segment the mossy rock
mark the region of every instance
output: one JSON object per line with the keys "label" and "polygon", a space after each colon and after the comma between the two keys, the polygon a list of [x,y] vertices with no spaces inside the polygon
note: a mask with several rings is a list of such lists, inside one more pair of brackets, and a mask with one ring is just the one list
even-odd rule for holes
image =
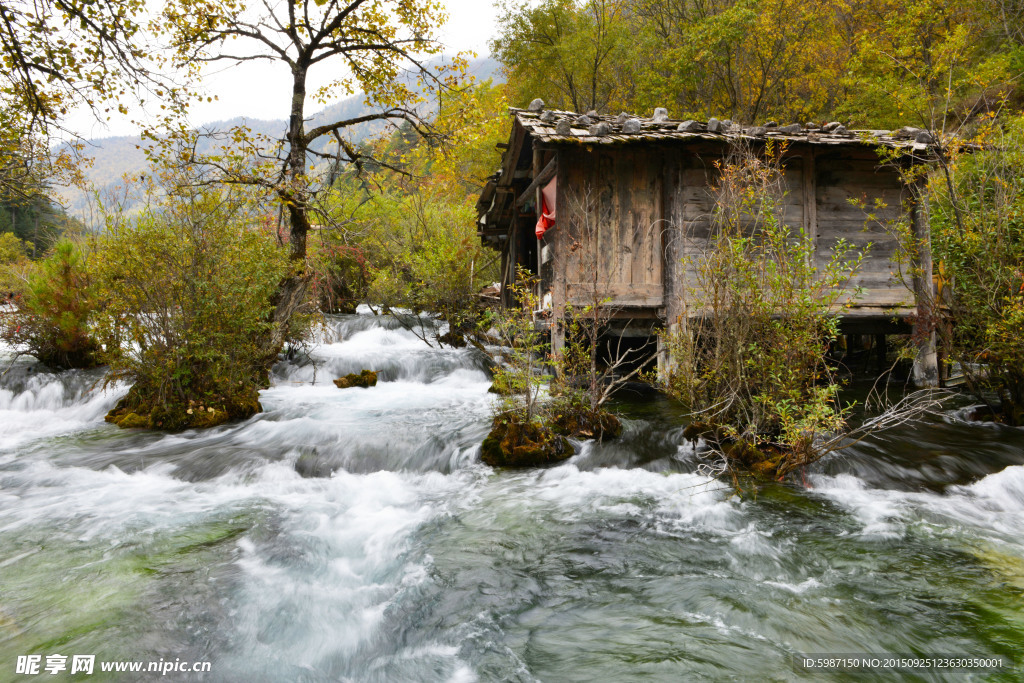
{"label": "mossy rock", "polygon": [[363,370],[360,374],[351,373],[341,378],[334,380],[334,384],[339,388],[366,387],[371,387],[377,385],[377,373],[370,370]]}
{"label": "mossy rock", "polygon": [[189,429],[202,429],[217,426],[233,419],[244,419],[263,411],[258,399],[258,390],[253,387],[234,390],[228,395],[219,395],[198,400],[194,399],[184,402],[164,403],[148,399],[148,392],[132,387],[128,394],[120,400],[105,417],[105,421],[127,429],[157,429],[165,431],[181,431]]}
{"label": "mossy rock", "polygon": [[503,396],[521,395],[527,393],[528,387],[528,383],[521,378],[514,377],[509,374],[501,372],[496,372],[491,386],[489,387],[488,392]]}
{"label": "mossy rock", "polygon": [[464,348],[467,344],[464,335],[454,331],[451,331],[438,337],[438,341],[442,344],[455,348]]}
{"label": "mossy rock", "polygon": [[695,421],[685,427],[682,435],[684,439],[695,444],[700,438],[716,446],[726,458],[731,469],[738,474],[744,472],[763,479],[775,479],[778,473],[789,469],[792,453],[781,450],[768,442],[754,443],[728,436],[724,428],[714,424]]}
{"label": "mossy rock", "polygon": [[56,347],[36,351],[37,359],[46,366],[59,369],[89,369],[101,366],[99,344],[90,339],[86,339]]}
{"label": "mossy rock", "polygon": [[587,407],[569,405],[556,408],[553,423],[555,430],[562,434],[569,436],[588,439],[592,438],[601,441],[613,439],[621,435],[623,429],[622,424],[618,417],[611,413],[602,409],[592,410]]}
{"label": "mossy rock", "polygon": [[106,421],[114,423],[123,428],[138,428],[149,429],[153,425],[149,415],[142,416],[134,412],[128,412],[122,415],[114,416],[112,411],[105,417]]}
{"label": "mossy rock", "polygon": [[774,454],[762,452],[765,457],[753,463],[749,466],[752,473],[760,477],[770,479],[774,478],[778,470],[784,459],[783,454],[779,453]]}
{"label": "mossy rock", "polygon": [[715,425],[698,421],[693,421],[684,428],[682,435],[684,439],[694,444],[701,439],[707,442],[724,443],[729,441],[725,431],[722,427]]}
{"label": "mossy rock", "polygon": [[682,435],[685,440],[694,444],[706,434],[708,426],[703,423],[694,421],[687,425],[684,429]]}
{"label": "mossy rock", "polygon": [[790,465],[789,458],[793,455],[766,444],[753,444],[741,440],[728,443],[724,449],[724,453],[732,466],[761,478],[774,479],[780,471]]}
{"label": "mossy rock", "polygon": [[992,422],[1004,424],[1011,426],[1019,426],[1024,425],[1024,406],[1020,406],[1013,404],[1005,403],[1000,409],[994,410],[986,406],[980,406],[972,410],[969,415],[968,419],[977,422]]}
{"label": "mossy rock", "polygon": [[481,461],[494,467],[506,467],[519,468],[545,466],[555,464],[572,456],[574,452],[572,447],[564,437],[556,433],[550,428],[533,423],[523,424],[513,416],[506,414],[495,417],[492,429],[481,446]]}
{"label": "mossy rock", "polygon": [[755,446],[750,444],[745,441],[736,441],[727,445],[724,449],[724,453],[729,460],[743,465],[748,468],[752,468],[753,466],[769,459],[769,455]]}

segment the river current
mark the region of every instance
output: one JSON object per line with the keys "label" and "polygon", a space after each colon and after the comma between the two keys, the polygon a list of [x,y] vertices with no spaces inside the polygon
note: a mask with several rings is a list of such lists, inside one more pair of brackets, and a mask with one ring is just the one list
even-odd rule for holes
{"label": "river current", "polygon": [[[771,485],[744,496],[698,473],[693,447],[683,442],[678,411],[662,399],[641,396],[618,401],[626,429],[620,441],[576,443],[577,455],[555,468],[499,471],[478,462],[494,401],[484,360],[477,351],[431,348],[388,318],[365,313],[331,318],[326,338],[305,357],[277,365],[257,417],[205,431],[173,434],[117,429],[102,420],[127,386],[100,389],[101,371],[48,374],[22,359],[0,381],[0,681],[34,679],[14,672],[19,655],[89,654],[101,660],[210,662],[209,673],[170,673],[168,680],[243,681],[499,681],[846,680],[850,673],[811,671],[796,664],[804,653],[999,656],[1015,665],[1000,672],[920,671],[911,680],[1017,680],[1024,656],[1024,430],[961,422],[955,413],[872,438],[816,464],[799,483]],[[101,673],[39,675],[50,680],[157,680],[161,675]],[[336,389],[331,379],[367,368],[379,372],[373,388]],[[892,674],[868,673],[856,680],[893,680]]]}

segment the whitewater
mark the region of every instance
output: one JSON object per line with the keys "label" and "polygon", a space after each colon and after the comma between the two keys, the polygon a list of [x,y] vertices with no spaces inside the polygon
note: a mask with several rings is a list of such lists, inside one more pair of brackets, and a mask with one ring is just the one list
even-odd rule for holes
{"label": "whitewater", "polygon": [[[501,471],[479,463],[479,447],[489,428],[494,402],[486,360],[478,350],[430,347],[391,318],[362,309],[358,315],[332,317],[320,343],[275,367],[258,416],[212,429],[175,434],[119,429],[102,420],[128,386],[102,387],[103,370],[48,373],[23,357],[0,379],[0,680],[13,680],[18,655],[91,654],[103,660],[186,660],[211,662],[209,673],[173,673],[168,679],[214,681],[537,681],[773,679],[843,680],[843,674],[802,671],[793,658],[803,653],[902,653],[1000,656],[1016,663],[1024,638],[1024,430],[962,422],[955,414],[876,437],[814,465],[798,483],[772,485],[740,497],[730,485],[697,474],[699,459],[682,437],[680,412],[661,397],[626,394],[615,406],[624,416],[624,436],[610,443],[574,442],[578,454],[555,468]],[[925,671],[918,680],[1016,680],[1016,670],[999,673]],[[338,390],[330,380],[366,368],[379,373],[376,387]]]}

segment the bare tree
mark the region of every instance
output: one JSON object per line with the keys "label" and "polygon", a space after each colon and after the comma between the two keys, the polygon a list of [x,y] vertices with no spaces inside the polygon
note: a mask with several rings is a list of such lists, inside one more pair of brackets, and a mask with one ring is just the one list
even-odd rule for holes
{"label": "bare tree", "polygon": [[[265,0],[249,9],[240,9],[232,0],[212,1],[202,4],[207,26],[197,27],[191,18],[169,13],[168,22],[177,32],[177,56],[180,63],[195,63],[264,61],[286,65],[291,75],[290,109],[283,144],[272,152],[278,163],[275,173],[242,175],[212,159],[205,159],[225,172],[225,181],[272,186],[289,217],[291,257],[297,260],[305,259],[307,237],[313,226],[311,195],[310,160],[318,158],[338,163],[360,164],[371,157],[345,134],[354,127],[373,122],[406,122],[422,135],[429,132],[429,124],[416,106],[424,99],[419,89],[444,89],[454,84],[466,62],[458,57],[446,66],[431,68],[423,59],[440,52],[441,46],[433,33],[444,18],[438,6],[428,0],[328,0],[322,3],[311,0]],[[361,92],[374,110],[360,115],[330,121],[307,129],[307,105],[310,95],[324,104],[337,95]],[[334,70],[339,76],[312,94],[308,90],[314,69]],[[317,150],[313,144],[323,138],[330,138],[336,147],[333,153]],[[249,145],[254,157],[266,160],[267,153],[262,145]],[[235,140],[245,140],[245,131],[234,131]]]}

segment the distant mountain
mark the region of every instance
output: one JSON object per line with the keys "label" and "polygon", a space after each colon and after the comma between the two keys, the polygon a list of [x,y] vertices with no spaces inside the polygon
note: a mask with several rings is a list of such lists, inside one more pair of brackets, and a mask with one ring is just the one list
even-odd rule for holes
{"label": "distant mountain", "polygon": [[[140,136],[119,136],[86,141],[84,155],[93,161],[85,174],[88,182],[101,197],[113,190],[122,183],[124,176],[138,175],[146,170],[147,162]],[[373,111],[365,103],[365,96],[360,93],[341,100],[313,114],[307,124],[308,129],[328,122],[357,117]],[[231,119],[215,121],[197,126],[201,130],[210,132],[227,131],[241,125],[248,126],[254,133],[277,139],[283,136],[287,126],[287,120],[265,120],[236,117]],[[69,213],[90,222],[94,195],[75,188],[62,188],[57,194]],[[493,58],[486,57],[471,61],[468,72],[479,81],[490,79],[501,83],[500,66]],[[384,130],[385,122],[371,122],[348,128],[346,133],[353,142],[360,142]],[[215,143],[207,140],[198,151],[211,153]],[[329,142],[325,138],[316,146],[321,152]]]}

